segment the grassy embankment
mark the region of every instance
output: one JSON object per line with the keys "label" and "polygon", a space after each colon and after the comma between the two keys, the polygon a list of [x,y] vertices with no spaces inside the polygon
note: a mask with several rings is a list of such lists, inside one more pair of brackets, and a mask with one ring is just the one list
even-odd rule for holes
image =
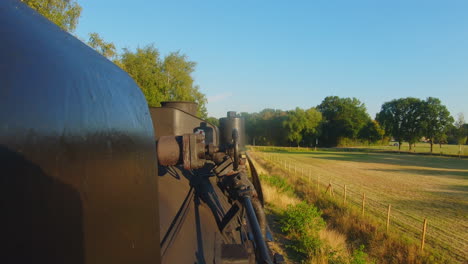
{"label": "grassy embankment", "polygon": [[[392,154],[326,152],[288,153],[274,153],[285,163],[293,163],[313,172],[313,177],[318,176],[322,182],[332,180],[344,184],[356,193],[365,192],[370,201],[378,201],[384,204],[392,204],[393,208],[390,234],[385,234],[378,219],[370,217],[362,218],[357,210],[345,209],[339,201],[319,194],[324,191],[317,192],[304,177],[286,177],[287,181],[294,187],[294,191],[299,198],[316,204],[322,210],[328,226],[340,231],[346,238],[348,252],[357,249],[360,244],[364,244],[368,253],[380,263],[413,263],[430,262],[431,259],[441,261],[445,258],[453,259],[452,252],[462,262],[467,243],[456,238],[466,236],[466,214],[467,210],[466,195],[468,169],[466,160],[421,156],[398,155]],[[416,243],[418,230],[411,230],[416,234],[408,234],[401,239],[401,226],[396,226],[398,218],[406,218],[408,214],[415,219],[429,217],[428,235],[429,241],[437,235],[438,240],[445,240],[445,245],[436,250],[427,248],[431,253],[420,254]],[[272,166],[273,162],[261,162],[272,173],[285,176],[286,171],[278,166]],[[378,210],[370,210],[369,214],[378,215]],[[349,204],[353,203],[353,197],[349,195]],[[274,202],[275,206],[282,203]],[[402,225],[409,223],[405,220]],[[443,232],[439,236],[436,232]],[[437,243],[430,241],[432,245]],[[279,159],[274,163],[278,164]]]}

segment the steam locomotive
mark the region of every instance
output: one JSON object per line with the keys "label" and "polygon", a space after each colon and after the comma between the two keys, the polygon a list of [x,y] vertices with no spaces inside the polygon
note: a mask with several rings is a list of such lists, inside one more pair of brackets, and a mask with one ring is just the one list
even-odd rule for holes
{"label": "steam locomotive", "polygon": [[157,108],[149,108],[139,88],[127,74],[114,64],[19,1],[3,0],[0,4],[0,156],[0,241],[0,263],[281,263],[283,258],[269,249],[268,242],[272,240],[264,214],[260,183],[253,167],[247,169],[248,158],[243,151],[245,139],[242,119],[232,112],[220,120],[219,128],[195,116],[196,104],[187,102],[167,102]]}

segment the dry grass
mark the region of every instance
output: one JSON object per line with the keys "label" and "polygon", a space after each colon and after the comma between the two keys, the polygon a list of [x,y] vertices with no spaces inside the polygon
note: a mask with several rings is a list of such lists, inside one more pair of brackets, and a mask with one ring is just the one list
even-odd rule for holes
{"label": "dry grass", "polygon": [[319,236],[320,234],[320,239],[323,241],[332,248],[344,256],[348,256],[349,254],[348,253],[346,241],[346,236],[340,232],[337,232],[339,231],[332,229],[328,228],[320,231]]}
{"label": "dry grass", "polygon": [[347,260],[351,259],[351,255],[347,247],[346,239],[345,235],[333,229],[327,228],[320,231],[319,235],[321,240],[324,244],[321,250],[321,252],[309,260],[307,263],[312,264],[325,264],[334,263],[330,259],[330,252],[334,252],[334,258],[340,258],[344,263],[348,263]]}
{"label": "dry grass", "polygon": [[299,203],[300,202],[298,198],[290,196],[284,193],[280,193],[276,188],[267,184],[262,184],[262,188],[265,201],[270,204],[274,204],[276,208],[281,210],[285,209],[288,205],[295,205]]}

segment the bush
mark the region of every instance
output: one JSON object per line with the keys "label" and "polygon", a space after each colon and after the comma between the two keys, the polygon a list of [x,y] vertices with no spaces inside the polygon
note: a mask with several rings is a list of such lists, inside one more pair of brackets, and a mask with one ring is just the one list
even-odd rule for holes
{"label": "bush", "polygon": [[292,245],[288,246],[298,253],[306,257],[309,257],[315,254],[320,250],[321,244],[319,237],[319,231],[325,227],[325,223],[321,216],[321,212],[315,207],[304,202],[293,206],[290,205],[284,212],[280,220],[281,230],[292,240]]}

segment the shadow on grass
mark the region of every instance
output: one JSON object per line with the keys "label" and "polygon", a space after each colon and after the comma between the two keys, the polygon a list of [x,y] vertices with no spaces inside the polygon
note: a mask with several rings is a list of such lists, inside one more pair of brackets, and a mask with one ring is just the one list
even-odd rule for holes
{"label": "shadow on grass", "polygon": [[460,170],[444,170],[424,169],[370,169],[373,171],[383,172],[396,173],[401,173],[418,174],[423,176],[427,176],[448,177],[456,179],[468,179],[468,171]]}
{"label": "shadow on grass", "polygon": [[460,170],[461,176],[468,176],[468,161],[464,159],[460,159],[434,156],[420,156],[394,153],[358,152],[345,152],[323,151],[317,151],[315,152],[281,152],[282,154],[297,155],[304,157],[329,160],[342,161],[369,163],[377,163],[402,166],[418,166],[439,169],[455,169]]}
{"label": "shadow on grass", "polygon": [[468,212],[468,203],[466,203],[468,195],[468,186],[458,185],[449,185],[441,187],[436,191],[431,191],[427,192],[434,198],[425,198],[424,200],[408,199],[395,200],[393,203],[397,206],[404,209],[409,212],[416,211],[421,211],[423,207],[429,216],[433,210],[444,210],[444,215],[450,212],[444,209],[451,209],[453,214],[458,215],[466,215],[466,212]]}

